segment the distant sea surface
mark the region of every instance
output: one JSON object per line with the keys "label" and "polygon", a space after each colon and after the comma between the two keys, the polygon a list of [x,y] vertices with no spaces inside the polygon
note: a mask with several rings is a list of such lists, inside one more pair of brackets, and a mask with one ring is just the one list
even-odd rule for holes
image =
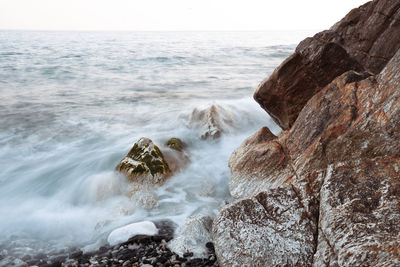
{"label": "distant sea surface", "polygon": [[[188,217],[206,208],[216,212],[223,201],[230,201],[228,186],[229,178],[228,160],[231,153],[247,137],[263,126],[269,126],[276,133],[280,131],[251,97],[257,85],[294,51],[297,43],[313,32],[58,32],[0,31],[0,250],[19,257],[26,254],[47,253],[72,246],[100,246],[112,229],[129,223],[144,220],[169,219],[180,224]],[[191,161],[188,167],[173,177],[156,192],[159,204],[150,211],[138,207],[125,191],[127,180],[114,172],[114,168],[140,137],[149,137],[157,144],[162,144],[171,137],[178,137],[187,143]],[[194,108],[203,109],[212,104],[218,104],[235,115],[235,126],[218,140],[212,141],[201,140],[199,133],[188,125],[188,118]]]}

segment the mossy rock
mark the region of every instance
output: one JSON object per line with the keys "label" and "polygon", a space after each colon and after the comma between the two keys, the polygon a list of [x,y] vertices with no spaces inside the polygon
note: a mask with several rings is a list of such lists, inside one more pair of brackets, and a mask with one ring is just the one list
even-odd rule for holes
{"label": "mossy rock", "polygon": [[170,175],[170,170],[168,164],[159,148],[148,138],[141,138],[134,145],[127,155],[127,156],[123,158],[119,164],[117,165],[116,170],[126,175],[130,181],[151,184],[158,184],[163,183],[166,178]]}
{"label": "mossy rock", "polygon": [[172,138],[168,140],[165,145],[170,148],[180,152],[182,152],[186,145],[183,141],[178,138]]}

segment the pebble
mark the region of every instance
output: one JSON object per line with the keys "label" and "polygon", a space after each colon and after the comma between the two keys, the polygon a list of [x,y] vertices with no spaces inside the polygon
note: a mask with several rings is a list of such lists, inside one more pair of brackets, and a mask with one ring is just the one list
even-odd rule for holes
{"label": "pebble", "polygon": [[131,261],[129,260],[125,261],[122,265],[124,267],[131,265]]}
{"label": "pebble", "polygon": [[[213,243],[207,243],[208,254],[204,259],[197,258],[193,258],[193,253],[187,252],[181,257],[168,249],[167,242],[172,239],[172,236],[168,236],[157,236],[157,238],[145,236],[135,237],[130,239],[126,242],[115,246],[102,246],[96,251],[85,253],[81,250],[76,248],[58,254],[48,255],[42,253],[37,255],[23,257],[24,261],[17,262],[22,265],[24,263],[30,266],[57,266],[70,267],[74,266],[87,267],[119,266],[126,267],[148,267],[159,266],[178,267],[201,266],[218,266],[214,250]],[[0,250],[0,255],[17,259],[9,255],[6,250]],[[172,234],[172,231],[167,231],[168,234]]]}

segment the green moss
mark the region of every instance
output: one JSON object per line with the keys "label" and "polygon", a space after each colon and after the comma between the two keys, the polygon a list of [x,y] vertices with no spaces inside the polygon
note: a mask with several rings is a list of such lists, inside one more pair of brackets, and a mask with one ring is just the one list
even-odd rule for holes
{"label": "green moss", "polygon": [[169,139],[166,143],[166,146],[170,147],[172,149],[176,150],[180,152],[182,151],[185,145],[179,138],[173,138]]}
{"label": "green moss", "polygon": [[140,174],[144,173],[148,171],[143,165],[144,164],[138,164],[140,165],[136,165],[133,169],[132,173],[135,173]]}
{"label": "green moss", "polygon": [[138,144],[136,142],[129,152],[127,156],[133,158],[137,155],[141,154],[143,151],[143,149],[139,148]]}
{"label": "green moss", "polygon": [[144,155],[144,157],[142,157],[143,162],[145,163],[150,170],[150,171],[153,176],[158,173],[163,174],[169,172],[169,167],[162,154],[162,153],[159,148],[155,145],[154,146],[154,150],[149,154]]}
{"label": "green moss", "polygon": [[[155,145],[150,142],[145,144],[141,147],[137,144],[141,141],[139,140],[132,148],[129,152],[127,156],[132,159],[139,162],[138,164],[124,164],[119,167],[119,171],[126,171],[130,170],[130,175],[139,174],[139,175],[150,171],[151,175],[153,176],[157,174],[167,174],[170,170],[168,165],[164,158],[162,153],[160,149]],[[154,145],[153,149],[149,149],[150,145]]]}

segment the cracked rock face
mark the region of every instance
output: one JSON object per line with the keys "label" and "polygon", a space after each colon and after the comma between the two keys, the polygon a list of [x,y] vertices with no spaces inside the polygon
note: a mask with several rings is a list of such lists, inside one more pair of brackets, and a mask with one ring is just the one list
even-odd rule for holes
{"label": "cracked rock face", "polygon": [[[222,209],[213,225],[214,243],[219,263],[223,266],[239,265],[246,266],[343,266],[400,266],[400,48],[377,75],[362,71],[349,70],[338,76],[311,97],[301,110],[292,126],[275,137],[265,127],[246,140],[233,154],[230,160],[232,179],[230,189],[234,197],[239,199]],[[375,1],[361,7],[383,8],[389,17],[393,10],[400,7],[400,1]],[[300,246],[305,250],[291,249],[292,253],[282,249],[278,254],[279,247],[288,248],[292,246],[294,237],[307,241]],[[268,209],[256,199],[261,195],[265,196]],[[348,29],[358,24],[356,18]],[[309,228],[301,228],[305,220]],[[359,11],[355,10],[347,16],[353,16]],[[267,213],[280,210],[286,211],[279,213]],[[273,242],[280,243],[274,247]]]}
{"label": "cracked rock face", "polygon": [[[260,177],[260,173],[281,168],[281,161],[277,160],[276,154],[268,152],[270,148],[266,143],[278,140],[293,171],[266,178],[269,183],[277,185],[278,189],[288,183],[295,189],[309,221],[318,221],[318,228],[311,228],[310,232],[293,231],[287,224],[297,225],[296,216],[288,216],[284,223],[265,216],[265,212],[261,207],[254,204],[254,197],[250,195],[224,208],[214,223],[214,240],[217,254],[222,266],[228,266],[240,260],[242,264],[250,264],[254,261],[259,261],[259,247],[263,247],[271,253],[266,240],[256,238],[263,236],[267,222],[277,228],[281,227],[286,234],[285,238],[276,239],[285,246],[291,245],[291,238],[300,233],[305,238],[315,235],[316,251],[307,250],[306,258],[312,257],[313,261],[301,266],[395,266],[399,263],[400,233],[400,67],[400,49],[380,74],[363,79],[363,75],[350,71],[340,76],[312,98],[303,109],[293,127],[288,131],[281,133],[277,139],[267,134],[267,138],[256,137],[266,130],[261,130],[247,140],[238,150],[246,151],[244,155],[258,151],[261,143],[265,151],[263,162],[270,167],[263,169],[261,164],[251,162],[255,158],[248,157],[249,161],[242,165],[241,160],[231,160],[231,167],[233,171],[244,166],[253,166],[247,169],[247,177]],[[242,247],[232,253],[223,247],[237,246],[227,244],[230,236],[234,236],[238,232],[232,244],[244,242],[248,247]],[[277,191],[267,184],[264,190],[267,195]],[[292,209],[294,204],[288,200],[284,201],[288,209]],[[271,204],[271,209],[279,209],[281,205]],[[274,255],[280,260],[284,254]],[[248,242],[248,238],[254,238],[254,243]],[[273,197],[267,198],[273,204]],[[258,191],[262,190],[262,186],[258,186]],[[239,235],[244,231],[247,235]],[[247,181],[243,178],[245,186]],[[245,219],[247,223],[241,223]]]}
{"label": "cracked rock face", "polygon": [[270,77],[261,83],[254,94],[254,99],[269,113],[276,123],[286,130],[292,126],[303,107],[312,96],[321,90],[339,75],[350,70],[360,72],[364,70],[373,74],[378,74],[400,47],[400,2],[396,0],[376,0],[365,4],[357,9],[353,9],[348,15],[330,29],[319,33],[313,37],[303,40],[296,49],[295,53],[283,62]]}
{"label": "cracked rock face", "polygon": [[314,234],[316,230],[316,223],[312,216],[307,212],[294,189],[290,187],[282,187],[276,189],[272,189],[267,192],[262,192],[252,197],[237,201],[223,208],[220,213],[214,221],[213,229],[214,245],[220,266],[311,266],[313,253],[315,249]]}

